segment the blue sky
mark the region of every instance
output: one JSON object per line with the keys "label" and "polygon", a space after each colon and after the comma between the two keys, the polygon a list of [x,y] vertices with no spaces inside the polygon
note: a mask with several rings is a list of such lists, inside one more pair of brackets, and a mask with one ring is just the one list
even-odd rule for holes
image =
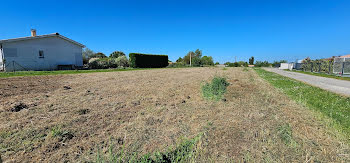
{"label": "blue sky", "polygon": [[189,51],[199,49],[203,50],[203,54],[213,56],[214,60],[222,63],[228,61],[233,62],[235,57],[239,60],[248,61],[248,57],[255,56],[256,60],[266,60],[270,61],[285,59],[291,61],[309,56],[314,59],[346,54],[350,53],[350,0],[248,0],[232,1],[208,0],[194,1],[178,0],[140,1],[132,0],[110,1],[67,1],[63,0],[57,1],[39,1],[35,0],[27,1],[1,0],[0,39],[4,39],[29,36],[31,28],[36,28],[39,35],[57,32],[63,35],[82,43],[96,52],[102,52],[108,55],[113,51],[120,50],[126,53],[135,52],[159,54],[167,54],[172,61],[183,56]]}

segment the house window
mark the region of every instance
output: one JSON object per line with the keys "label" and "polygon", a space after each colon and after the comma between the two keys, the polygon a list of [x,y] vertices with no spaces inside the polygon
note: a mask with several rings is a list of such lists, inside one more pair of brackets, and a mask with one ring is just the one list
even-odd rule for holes
{"label": "house window", "polygon": [[39,58],[44,58],[44,51],[43,50],[39,50]]}

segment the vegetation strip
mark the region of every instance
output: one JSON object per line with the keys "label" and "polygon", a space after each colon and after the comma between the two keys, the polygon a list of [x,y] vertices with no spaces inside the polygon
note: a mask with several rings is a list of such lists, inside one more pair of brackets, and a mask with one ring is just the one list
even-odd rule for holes
{"label": "vegetation strip", "polygon": [[112,162],[129,162],[148,163],[152,162],[156,163],[171,162],[188,162],[195,157],[197,150],[196,152],[196,147],[200,140],[203,134],[202,133],[197,136],[191,139],[184,139],[178,146],[171,148],[164,152],[158,152],[150,153],[140,156],[139,157],[137,153],[132,154],[128,154],[124,153],[124,150],[121,151],[116,153],[111,149],[113,149],[113,145],[110,146],[109,152],[109,156],[107,157],[103,157],[100,152],[99,150],[97,154],[96,161],[97,163]]}
{"label": "vegetation strip", "polygon": [[52,75],[71,74],[75,74],[86,73],[105,72],[109,72],[124,71],[143,70],[148,70],[149,68],[138,69],[134,68],[127,68],[125,69],[106,69],[88,70],[71,70],[53,71],[27,71],[9,72],[0,72],[0,78],[14,77],[17,76],[35,76],[48,75]]}
{"label": "vegetation strip", "polygon": [[295,72],[305,74],[317,76],[331,78],[342,80],[345,80],[350,81],[350,78],[348,77],[334,76],[336,75],[321,73],[310,72],[300,71],[296,71],[284,70],[286,71]]}
{"label": "vegetation strip", "polygon": [[331,118],[334,122],[334,127],[338,130],[344,133],[350,141],[350,98],[344,97],[334,93],[315,87],[309,85],[302,82],[279,75],[275,73],[269,72],[259,68],[253,70],[255,70],[259,75],[270,83],[277,88],[281,89],[283,92],[296,101],[305,105],[309,108],[320,112],[324,115]]}

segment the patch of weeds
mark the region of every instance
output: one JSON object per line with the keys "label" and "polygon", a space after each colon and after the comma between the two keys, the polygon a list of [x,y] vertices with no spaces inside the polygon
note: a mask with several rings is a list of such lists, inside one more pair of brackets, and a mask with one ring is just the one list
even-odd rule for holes
{"label": "patch of weeds", "polygon": [[202,135],[203,134],[201,134],[196,137],[192,139],[186,139],[182,141],[179,145],[174,148],[169,148],[167,151],[163,152],[158,152],[150,153],[140,156],[136,153],[129,154],[125,154],[124,145],[121,151],[116,153],[112,151],[114,147],[112,144],[109,148],[108,155],[108,157],[105,157],[101,155],[100,149],[98,149],[98,152],[96,158],[96,162],[102,163],[105,162],[130,162],[149,163],[153,163],[174,162],[189,162],[195,157],[195,153],[197,152],[195,148],[200,140]]}
{"label": "patch of weeds", "polygon": [[250,70],[246,67],[244,67],[242,71],[245,71],[246,72]]}
{"label": "patch of weeds", "polygon": [[51,129],[51,133],[52,137],[59,138],[59,141],[64,141],[72,139],[74,136],[71,132],[66,130],[62,130],[60,126],[56,126]]}
{"label": "patch of weeds", "polygon": [[223,68],[221,69],[223,70],[227,70],[227,68],[225,67]]}
{"label": "patch of weeds", "polygon": [[218,100],[222,99],[222,97],[226,91],[226,90],[229,85],[229,84],[226,80],[226,78],[222,77],[217,77],[217,76],[212,79],[211,83],[206,83],[202,85],[201,90],[202,88],[202,93],[203,97],[210,100],[214,100],[218,101]]}

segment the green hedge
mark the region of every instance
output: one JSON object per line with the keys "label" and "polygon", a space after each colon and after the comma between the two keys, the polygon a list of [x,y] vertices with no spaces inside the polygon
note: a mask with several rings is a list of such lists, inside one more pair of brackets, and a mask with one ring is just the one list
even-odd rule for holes
{"label": "green hedge", "polygon": [[166,55],[159,55],[147,54],[135,53],[131,53],[129,54],[130,62],[130,66],[136,68],[160,68],[168,66],[168,56]]}

